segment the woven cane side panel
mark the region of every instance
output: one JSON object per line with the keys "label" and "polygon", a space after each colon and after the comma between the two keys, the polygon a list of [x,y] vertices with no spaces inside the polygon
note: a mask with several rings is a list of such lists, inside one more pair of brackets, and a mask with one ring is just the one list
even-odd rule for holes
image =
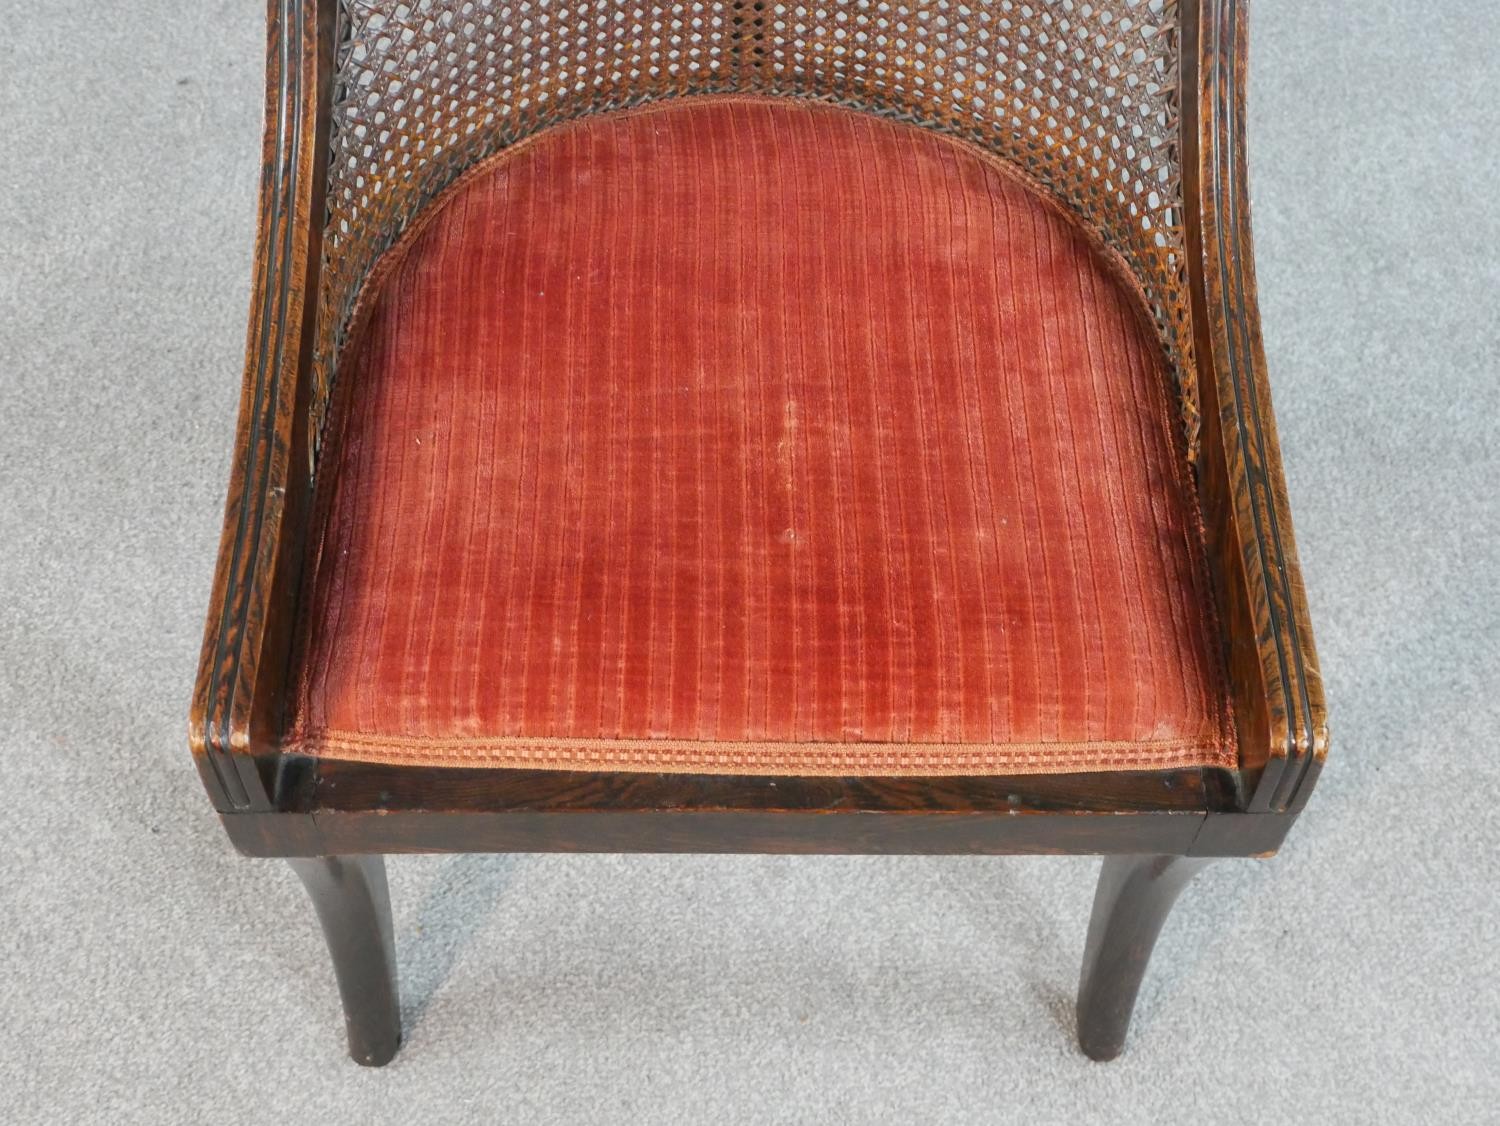
{"label": "woven cane side panel", "polygon": [[327,215],[312,404],[314,434],[321,431],[339,350],[362,284],[374,263],[422,207],[473,163],[553,123],[655,99],[696,93],[737,92],[815,98],[906,119],[976,142],[1019,165],[1065,202],[1129,262],[1145,292],[1178,379],[1190,448],[1198,427],[1177,155],[1177,0],[983,0],[972,5],[949,0],[902,4],[874,0],[774,3],[757,0],[341,0]]}

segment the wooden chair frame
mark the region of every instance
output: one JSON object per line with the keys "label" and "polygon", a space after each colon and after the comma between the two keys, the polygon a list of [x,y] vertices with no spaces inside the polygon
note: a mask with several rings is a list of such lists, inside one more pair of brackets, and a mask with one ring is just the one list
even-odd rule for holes
{"label": "wooden chair frame", "polygon": [[780,778],[400,767],[310,759],[281,752],[282,713],[313,474],[308,405],[320,263],[337,27],[335,0],[270,0],[264,175],[247,362],[224,528],[190,726],[194,760],[234,845],[248,856],[288,857],[311,891],[329,939],[348,1016],[351,1052],[361,1063],[382,1064],[395,1053],[400,1033],[383,853],[540,851],[972,854],[1105,853],[1079,996],[1079,1035],[1088,1054],[1107,1059],[1120,1051],[1152,942],[1178,890],[1208,857],[1266,856],[1277,849],[1309,797],[1327,751],[1325,707],[1293,539],[1258,322],[1244,149],[1246,10],[1240,0],[1184,0],[1179,16],[1180,144],[1193,337],[1203,410],[1198,476],[1212,582],[1224,633],[1240,768],[963,778]]}

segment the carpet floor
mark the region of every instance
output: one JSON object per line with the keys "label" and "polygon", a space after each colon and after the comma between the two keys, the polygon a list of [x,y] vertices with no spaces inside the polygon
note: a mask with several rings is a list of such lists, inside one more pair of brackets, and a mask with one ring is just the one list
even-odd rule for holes
{"label": "carpet floor", "polygon": [[259,154],[264,4],[0,0],[0,758],[11,796],[0,819],[0,1116],[10,1123],[524,1122],[1492,1123],[1500,1100],[1500,911],[1494,867],[1500,839],[1500,256],[1499,8],[1489,0],[1428,3],[1256,0],[1252,19],[1250,137],[1262,306],[1283,447],[1331,710],[1335,749],[1307,813],[1276,860],[1212,865],[1188,892],[1163,937],[1125,1057],[1092,1065],[1074,1049],[1071,1008],[1097,859],[1011,859],[539,856],[399,858],[390,864],[409,1042],[392,1067],[371,1073],[346,1062],[332,980],[312,913],[287,866],[236,857],[205,801],[185,747],[185,715],[214,558],[239,382]]}

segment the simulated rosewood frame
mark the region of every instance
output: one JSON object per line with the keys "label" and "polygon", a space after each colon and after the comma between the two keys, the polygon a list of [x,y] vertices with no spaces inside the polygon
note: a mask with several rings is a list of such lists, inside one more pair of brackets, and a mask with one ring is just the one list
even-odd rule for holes
{"label": "simulated rosewood frame", "polygon": [[356,1059],[381,1064],[395,1052],[400,1032],[381,853],[540,851],[868,853],[1083,853],[1108,855],[1095,906],[1079,1000],[1080,1040],[1096,1059],[1118,1053],[1152,942],[1178,890],[1204,859],[1275,852],[1307,800],[1327,752],[1325,708],[1293,538],[1259,329],[1244,152],[1246,6],[1238,0],[1184,0],[1179,13],[1180,158],[1193,338],[1202,422],[1197,474],[1241,758],[1239,769],[966,778],[778,778],[398,767],[311,759],[280,752],[282,710],[313,475],[309,414],[337,23],[336,0],[270,0],[266,121],[257,258],[238,431],[208,626],[192,706],[189,738],[202,779],[234,845],[247,855],[290,858],[312,893],[334,953]]}

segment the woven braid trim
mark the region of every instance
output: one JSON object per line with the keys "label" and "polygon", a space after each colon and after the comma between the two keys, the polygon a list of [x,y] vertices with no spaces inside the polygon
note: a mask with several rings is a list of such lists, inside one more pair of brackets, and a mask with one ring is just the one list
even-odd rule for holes
{"label": "woven braid trim", "polygon": [[1215,738],[1128,743],[964,744],[846,742],[729,742],[662,739],[448,738],[379,737],[331,731],[305,734],[285,749],[290,753],[332,759],[426,766],[806,776],[886,776],[997,775],[1169,769],[1234,765],[1234,754]]}

